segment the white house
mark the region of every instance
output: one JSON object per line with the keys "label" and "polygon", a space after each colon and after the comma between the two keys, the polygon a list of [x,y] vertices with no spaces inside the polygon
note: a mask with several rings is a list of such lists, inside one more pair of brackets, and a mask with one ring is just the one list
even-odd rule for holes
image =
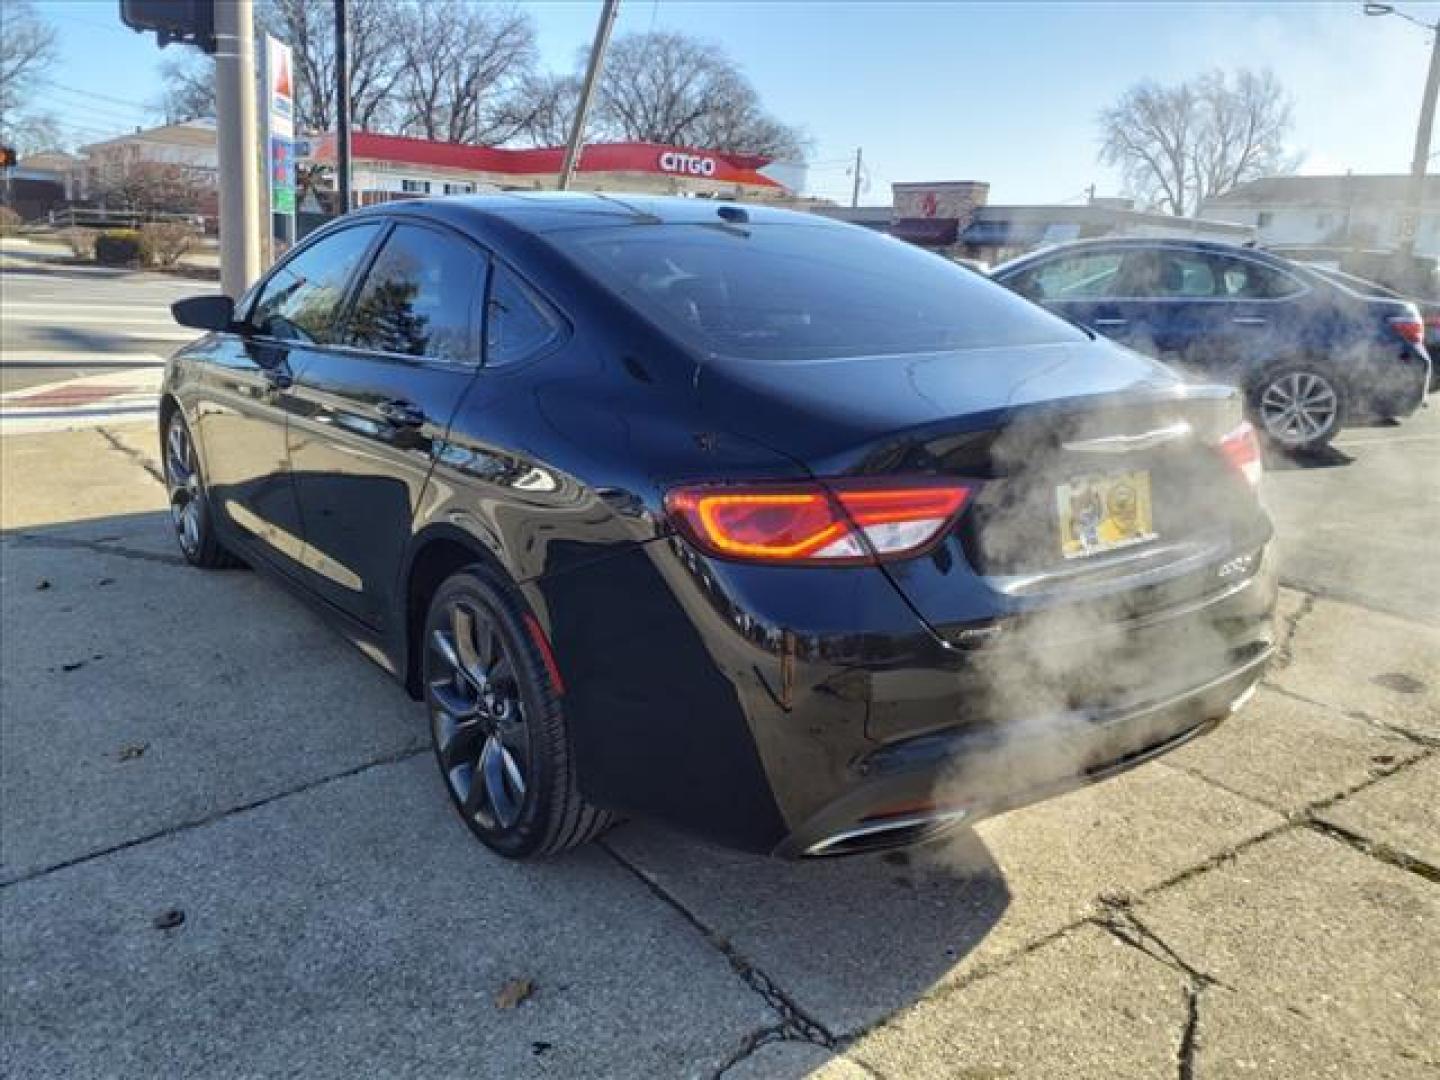
{"label": "white house", "polygon": [[[1203,202],[1201,217],[1254,226],[1261,245],[1298,245],[1393,250],[1399,246],[1401,223],[1411,178],[1404,175],[1351,175],[1339,176],[1293,176],[1260,178]],[[1440,257],[1440,176],[1425,177],[1421,211],[1413,248],[1418,255]]]}

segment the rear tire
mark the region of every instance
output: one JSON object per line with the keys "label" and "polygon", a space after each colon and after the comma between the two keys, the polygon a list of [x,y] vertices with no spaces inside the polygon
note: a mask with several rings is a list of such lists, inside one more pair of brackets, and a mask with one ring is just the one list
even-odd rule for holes
{"label": "rear tire", "polygon": [[559,687],[527,626],[525,609],[508,585],[484,566],[474,565],[452,575],[441,584],[431,601],[421,642],[423,686],[437,762],[456,811],[479,840],[504,857],[519,859],[556,854],[590,841],[613,822],[612,814],[591,806],[580,794]]}
{"label": "rear tire", "polygon": [[1255,381],[1248,396],[1257,428],[1273,444],[1287,451],[1302,453],[1319,449],[1328,444],[1346,423],[1349,410],[1348,394],[1339,380],[1323,366],[1310,362],[1293,362],[1267,369]]}
{"label": "rear tire", "polygon": [[191,564],[204,569],[224,569],[244,565],[221,544],[216,534],[207,490],[192,435],[178,408],[167,422],[162,443],[165,481],[170,502],[170,517],[182,554]]}

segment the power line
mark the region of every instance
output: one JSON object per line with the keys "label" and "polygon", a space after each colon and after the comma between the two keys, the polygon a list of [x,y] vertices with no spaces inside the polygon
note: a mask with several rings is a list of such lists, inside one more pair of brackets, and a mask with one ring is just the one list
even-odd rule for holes
{"label": "power line", "polygon": [[51,79],[42,77],[35,79],[35,82],[58,91],[149,112],[163,111],[153,105],[149,105],[131,100],[118,98],[90,91],[60,83]]}

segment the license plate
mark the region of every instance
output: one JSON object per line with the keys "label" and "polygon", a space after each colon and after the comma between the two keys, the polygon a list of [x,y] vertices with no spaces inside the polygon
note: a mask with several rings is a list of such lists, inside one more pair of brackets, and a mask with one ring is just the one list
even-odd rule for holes
{"label": "license plate", "polygon": [[1080,476],[1058,486],[1056,492],[1062,556],[1068,559],[1096,554],[1148,541],[1154,538],[1150,475],[1145,469],[1116,474]]}

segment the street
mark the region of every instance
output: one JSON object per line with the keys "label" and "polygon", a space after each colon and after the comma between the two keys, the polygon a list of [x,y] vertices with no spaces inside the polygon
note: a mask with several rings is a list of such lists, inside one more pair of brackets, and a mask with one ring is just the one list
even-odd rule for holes
{"label": "street", "polygon": [[251,571],[195,571],[176,550],[159,473],[153,397],[162,357],[188,335],[168,320],[167,302],[214,286],[148,274],[74,271],[9,251],[0,280],[0,467],[0,648],[0,892],[6,1073],[19,1077],[126,1075],[928,1077],[1435,1077],[1440,1068],[1440,616],[1440,403],[1397,425],[1351,428],[1320,458],[1271,461],[1263,490],[1277,527],[1283,581],[1280,655],[1251,704],[1207,738],[1108,782],[987,821],[940,844],[900,853],[788,864],[720,850],[642,822],[624,823],[587,848],[550,862],[512,864],[478,846],[448,808],[419,705],[287,592]]}

